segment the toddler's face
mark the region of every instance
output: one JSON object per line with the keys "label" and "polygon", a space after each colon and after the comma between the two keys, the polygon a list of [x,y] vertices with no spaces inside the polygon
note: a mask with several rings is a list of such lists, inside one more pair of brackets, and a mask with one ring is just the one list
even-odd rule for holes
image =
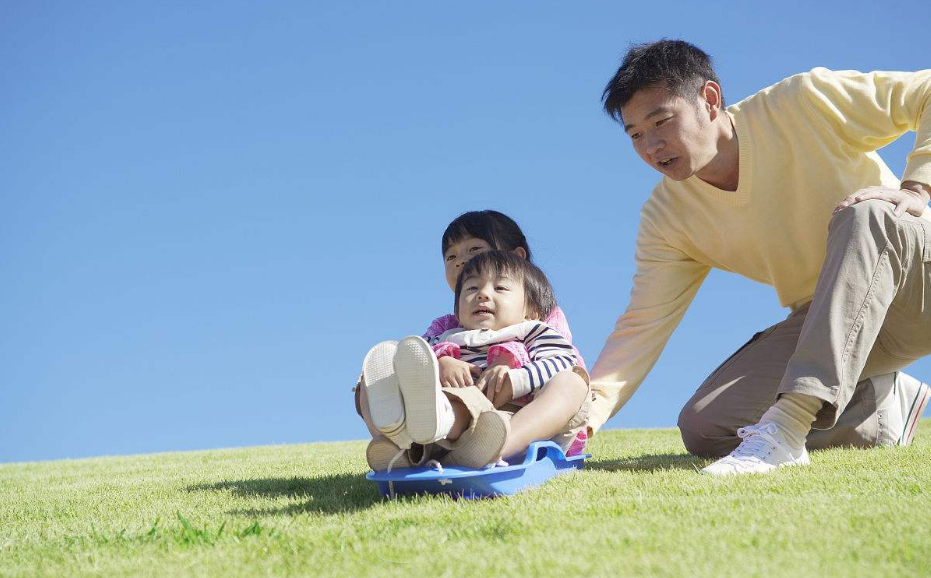
{"label": "toddler's face", "polygon": [[444,254],[445,270],[446,279],[451,290],[455,291],[458,274],[462,266],[469,260],[477,255],[488,251],[492,249],[489,243],[483,240],[472,237],[467,237],[450,246]]}
{"label": "toddler's face", "polygon": [[463,280],[459,301],[458,319],[465,329],[499,329],[519,323],[529,318],[526,303],[525,293],[522,281],[505,276],[497,276],[493,274],[483,274],[469,277]]}

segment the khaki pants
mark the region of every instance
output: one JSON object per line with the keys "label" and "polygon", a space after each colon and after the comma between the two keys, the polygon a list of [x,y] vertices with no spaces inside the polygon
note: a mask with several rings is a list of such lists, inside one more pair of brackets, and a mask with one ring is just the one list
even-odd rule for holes
{"label": "khaki pants", "polygon": [[738,445],[737,428],[756,423],[781,393],[800,392],[825,401],[808,437],[809,449],[848,445],[870,448],[892,438],[884,434],[877,411],[877,378],[898,370],[931,353],[931,222],[908,215],[896,218],[891,203],[873,200],[856,204],[834,215],[830,223],[826,255],[811,303],[791,313],[785,320],[756,334],[707,378],[682,410],[678,423],[685,446],[693,455],[724,456]]}

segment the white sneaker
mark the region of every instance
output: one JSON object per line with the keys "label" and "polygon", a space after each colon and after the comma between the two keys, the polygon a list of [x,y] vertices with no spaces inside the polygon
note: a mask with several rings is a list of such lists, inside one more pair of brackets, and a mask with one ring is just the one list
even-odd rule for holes
{"label": "white sneaker", "polygon": [[910,444],[914,437],[918,423],[931,397],[931,386],[901,372],[896,372],[895,388],[902,417],[903,424],[897,445],[905,446]]}
{"label": "white sneaker", "polygon": [[424,339],[418,336],[410,336],[398,342],[393,365],[403,402],[407,432],[413,441],[422,444],[429,444],[446,437],[453,426],[455,417],[450,402],[441,390],[439,379],[439,366],[434,352]]}
{"label": "white sneaker", "polygon": [[771,423],[759,424],[738,429],[737,434],[743,440],[740,445],[727,456],[718,460],[701,470],[702,473],[720,476],[769,472],[779,467],[795,465],[809,465],[810,461],[807,450],[804,445],[799,449],[792,448],[785,443],[776,425]]}
{"label": "white sneaker", "polygon": [[376,428],[401,449],[409,448],[413,441],[405,426],[405,409],[393,363],[398,342],[386,341],[375,345],[367,354],[364,361],[362,385],[365,389],[368,402],[371,419]]}

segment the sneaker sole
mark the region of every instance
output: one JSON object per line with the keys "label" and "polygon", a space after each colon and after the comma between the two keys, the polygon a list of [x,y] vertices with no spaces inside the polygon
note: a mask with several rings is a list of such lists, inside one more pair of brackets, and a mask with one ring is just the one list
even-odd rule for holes
{"label": "sneaker sole", "polygon": [[496,461],[500,458],[509,433],[509,423],[502,413],[495,411],[486,411],[478,416],[474,429],[471,434],[465,433],[470,437],[462,440],[462,444],[451,451],[443,461],[446,465],[476,468],[482,468]]}
{"label": "sneaker sole", "polygon": [[363,365],[363,385],[366,391],[371,419],[376,428],[390,438],[404,428],[405,422],[405,416],[403,400],[393,365],[393,361],[397,345],[394,341],[385,341],[374,346],[366,355]]}
{"label": "sneaker sole", "polygon": [[931,397],[931,386],[925,383],[921,383],[917,394],[913,400],[906,419],[901,438],[902,440],[901,445],[909,445],[913,438],[917,429],[917,425]]}
{"label": "sneaker sole", "polygon": [[785,462],[779,465],[780,467],[801,466],[807,466],[811,464],[809,454],[805,447],[803,453],[799,458],[791,462]]}
{"label": "sneaker sole", "polygon": [[415,442],[423,444],[432,443],[438,439],[441,405],[440,396],[444,396],[440,389],[438,367],[438,363],[431,347],[421,337],[411,336],[398,342],[393,364],[399,385],[405,413],[407,417],[406,424],[408,433]]}

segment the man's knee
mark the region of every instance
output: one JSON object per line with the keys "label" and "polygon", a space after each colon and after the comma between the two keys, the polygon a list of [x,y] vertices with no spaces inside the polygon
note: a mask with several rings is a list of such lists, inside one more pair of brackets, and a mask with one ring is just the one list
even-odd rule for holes
{"label": "man's knee", "polygon": [[882,224],[894,217],[894,206],[887,201],[876,199],[871,199],[857,203],[846,208],[833,215],[830,224],[831,230],[835,229],[837,225],[847,223],[864,230],[869,230],[871,225]]}
{"label": "man's knee", "polygon": [[713,420],[709,412],[700,410],[691,400],[679,413],[678,425],[684,446],[688,452],[696,456],[709,457],[721,457],[731,452],[738,443],[735,432],[728,432]]}
{"label": "man's knee", "polygon": [[688,403],[679,414],[679,433],[682,437],[682,442],[688,452],[697,456],[718,456],[720,451],[712,433],[716,428],[702,412],[697,410],[694,404]]}

